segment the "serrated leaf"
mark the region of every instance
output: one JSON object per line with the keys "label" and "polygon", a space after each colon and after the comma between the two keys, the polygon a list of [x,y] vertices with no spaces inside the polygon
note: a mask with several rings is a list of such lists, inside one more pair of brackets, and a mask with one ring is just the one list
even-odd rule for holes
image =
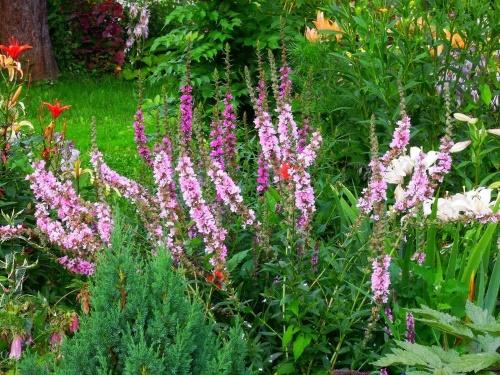
{"label": "serrated leaf", "polygon": [[496,352],[500,346],[500,337],[494,337],[490,335],[482,335],[477,337],[477,340],[483,352]]}
{"label": "serrated leaf", "polygon": [[245,250],[237,253],[228,260],[226,264],[227,266],[228,271],[231,272],[245,259],[250,250]]}
{"label": "serrated leaf", "polygon": [[438,355],[433,353],[431,349],[425,346],[418,344],[413,344],[406,342],[396,341],[396,344],[402,349],[392,348],[393,354],[388,354],[374,363],[376,366],[383,367],[387,367],[396,364],[401,364],[411,366],[418,365],[432,367],[436,368],[442,366],[442,362]]}
{"label": "serrated leaf", "polygon": [[478,372],[482,370],[486,369],[500,362],[500,354],[496,353],[475,353],[471,354],[467,354],[460,356],[455,362],[448,364],[454,371],[462,373],[467,372]]}
{"label": "serrated leaf", "polygon": [[469,317],[474,324],[481,325],[485,325],[489,324],[496,323],[495,319],[490,315],[489,315],[487,311],[482,309],[471,302],[467,300],[465,309],[467,317]]}

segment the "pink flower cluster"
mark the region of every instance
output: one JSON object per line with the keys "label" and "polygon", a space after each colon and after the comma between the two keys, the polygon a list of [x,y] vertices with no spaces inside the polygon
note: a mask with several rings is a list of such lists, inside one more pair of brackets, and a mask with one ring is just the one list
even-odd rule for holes
{"label": "pink flower cluster", "polygon": [[[89,203],[82,200],[76,193],[69,180],[61,184],[50,171],[45,170],[45,162],[41,161],[34,164],[34,172],[27,177],[37,202],[35,215],[38,229],[54,244],[61,248],[65,252],[70,252],[75,258],[91,259],[97,251],[109,245],[113,225],[111,209],[103,203]],[[71,271],[79,271],[79,267],[71,267]],[[70,264],[66,262],[61,264],[65,265]]]}
{"label": "pink flower cluster", "polygon": [[217,162],[212,162],[212,163],[207,173],[215,186],[217,195],[225,205],[227,205],[233,213],[239,213],[244,219],[243,227],[250,225],[254,225],[256,222],[255,212],[247,207],[243,202],[243,198],[241,195],[241,190],[229,175]]}
{"label": "pink flower cluster", "polygon": [[259,82],[257,89],[258,95],[256,109],[256,116],[254,120],[255,127],[258,131],[260,145],[261,147],[262,153],[268,165],[278,169],[281,158],[281,148],[280,148],[276,130],[272,122],[271,117],[265,107],[266,97],[266,86],[265,81],[261,79]]}
{"label": "pink flower cluster", "polygon": [[125,45],[125,52],[127,52],[131,49],[138,39],[146,39],[149,32],[149,28],[148,28],[150,13],[148,9],[145,5],[141,7],[134,2],[130,1],[125,1],[121,0],[123,1],[118,1],[123,5],[129,7],[129,13],[130,23],[127,28],[127,39]]}
{"label": "pink flower cluster", "polygon": [[400,197],[395,201],[394,208],[398,211],[403,211],[411,209],[418,204],[423,202],[432,197],[433,192],[427,172],[425,161],[425,154],[420,153],[411,178],[407,188],[402,192]]}
{"label": "pink flower cluster", "polygon": [[152,159],[151,152],[149,148],[147,143],[148,141],[145,132],[144,119],[142,109],[139,107],[136,112],[135,116],[134,129],[134,139],[136,143],[138,153],[150,167],[152,163]]}
{"label": "pink flower cluster", "polygon": [[402,119],[396,123],[398,125],[393,134],[393,138],[390,144],[390,149],[381,158],[377,157],[373,158],[370,163],[371,175],[368,185],[362,192],[362,196],[358,202],[358,206],[363,214],[369,214],[373,209],[374,204],[385,202],[387,198],[387,183],[384,177],[386,168],[391,162],[393,160],[405,152],[410,140],[410,130],[411,124],[410,119],[405,113]]}
{"label": "pink flower cluster", "polygon": [[441,183],[445,175],[451,170],[452,162],[451,152],[450,151],[454,143],[448,136],[441,137],[439,152],[437,158],[436,165],[429,170],[432,180],[437,183]]}
{"label": "pink flower cluster", "polygon": [[153,162],[154,179],[157,187],[156,197],[160,205],[160,216],[167,230],[166,246],[172,253],[175,259],[178,259],[180,254],[183,252],[182,247],[175,242],[175,237],[176,233],[175,224],[178,219],[177,211],[179,210],[175,188],[174,174],[174,170],[172,166],[171,156],[166,151],[162,150],[156,156]]}
{"label": "pink flower cluster", "polygon": [[401,120],[397,122],[397,126],[398,125],[393,134],[393,138],[390,144],[390,148],[382,158],[383,163],[387,166],[390,162],[392,160],[405,152],[410,140],[410,132],[411,122],[409,117],[405,114]]}
{"label": "pink flower cluster", "polygon": [[235,132],[236,124],[236,117],[232,103],[233,97],[230,91],[228,91],[225,96],[224,101],[224,109],[222,115],[222,121],[217,118],[212,121],[212,130],[210,134],[212,140],[210,143],[212,150],[210,154],[212,160],[220,164],[224,169],[227,164],[234,164],[236,156],[236,136]]}
{"label": "pink flower cluster", "polygon": [[259,155],[258,161],[257,182],[257,192],[260,194],[264,193],[268,188],[269,186],[269,169],[270,167],[267,162],[262,152]]}
{"label": "pink flower cluster", "polygon": [[371,176],[367,187],[362,191],[362,197],[358,201],[358,206],[363,214],[369,214],[373,209],[375,203],[385,202],[387,198],[387,183],[383,177],[385,172],[385,167],[382,163],[379,158],[374,158],[370,163],[371,172]]}
{"label": "pink flower cluster", "polygon": [[[410,139],[410,120],[408,116],[404,115],[402,120],[398,122],[398,126],[394,132],[390,149],[380,158],[375,156],[370,163],[372,173],[367,188],[363,189],[362,196],[357,203],[363,213],[368,214],[373,210],[374,204],[378,202],[382,203],[387,200],[387,182],[393,183],[394,175],[401,178],[395,191],[395,200],[394,209],[399,212],[409,211],[432,197],[438,183],[442,182],[444,177],[451,169],[452,160],[450,152],[453,142],[448,135],[442,137],[440,143],[440,149],[438,154],[432,151],[427,154],[419,151],[414,158],[413,154],[414,147],[410,151],[410,157],[404,155]],[[410,180],[406,188],[401,187],[402,178],[411,172]]]}
{"label": "pink flower cluster", "polygon": [[181,88],[180,109],[180,114],[181,122],[180,127],[183,138],[183,140],[187,145],[191,141],[192,133],[193,109],[192,87],[189,85],[185,85]]}
{"label": "pink flower cluster", "polygon": [[155,198],[141,185],[134,181],[122,176],[113,170],[104,162],[102,154],[98,151],[94,151],[91,155],[91,161],[98,177],[105,185],[114,189],[126,198],[136,205],[139,214],[147,230],[151,240],[157,244],[162,243],[163,232],[161,224],[159,221],[159,205]]}
{"label": "pink flower cluster", "polygon": [[416,338],[415,331],[415,323],[413,314],[409,311],[406,315],[406,341],[410,343],[415,343],[415,336]]}
{"label": "pink flower cluster", "polygon": [[227,232],[225,229],[220,227],[210,207],[205,201],[202,196],[201,187],[194,171],[192,162],[189,156],[184,154],[179,158],[178,165],[176,169],[179,174],[179,182],[184,201],[189,208],[190,215],[196,225],[197,230],[203,237],[205,244],[205,252],[211,255],[210,263],[216,267],[223,267],[227,253],[227,249],[224,242]]}
{"label": "pink flower cluster", "polygon": [[294,120],[290,103],[284,103],[277,108],[278,115],[278,136],[279,144],[281,151],[281,163],[288,163],[293,162],[291,153],[295,148],[297,144],[299,139],[297,125]]}
{"label": "pink flower cluster", "polygon": [[387,303],[389,295],[390,280],[389,267],[391,263],[391,257],[388,255],[383,255],[377,259],[373,259],[372,266],[371,287],[373,294],[375,302],[380,303]]}
{"label": "pink flower cluster", "polygon": [[259,135],[259,140],[261,151],[258,162],[257,183],[257,190],[260,194],[267,189],[269,182],[269,168],[274,171],[273,181],[277,183],[281,181],[287,182],[290,178],[291,183],[285,185],[293,192],[295,199],[295,208],[301,212],[297,223],[299,228],[305,229],[308,225],[315,210],[315,197],[308,168],[313,164],[322,141],[321,135],[317,131],[313,133],[309,145],[306,141],[310,131],[308,122],[304,121],[304,129],[300,129],[294,119],[291,105],[289,99],[291,88],[291,82],[289,78],[290,68],[284,65],[280,70],[280,83],[277,94],[277,126],[275,127],[267,110],[267,99],[266,84],[262,74],[256,89],[257,97],[254,102],[256,115],[254,123]]}
{"label": "pink flower cluster", "polygon": [[217,162],[222,165],[224,165],[224,132],[220,118],[214,118],[211,125],[212,129],[210,133],[211,140],[210,145],[211,149],[210,156],[213,161]]}
{"label": "pink flower cluster", "polygon": [[224,99],[223,124],[224,136],[225,142],[224,146],[225,162],[235,162],[236,154],[236,146],[237,140],[235,132],[236,126],[236,117],[232,103],[233,97],[232,93],[228,91]]}
{"label": "pink flower cluster", "polygon": [[58,259],[59,264],[60,264],[71,272],[88,276],[92,275],[95,271],[95,267],[93,263],[79,257],[71,258],[65,256]]}
{"label": "pink flower cluster", "polygon": [[292,83],[289,77],[291,70],[288,66],[285,65],[280,68],[280,78],[279,95],[281,100],[285,100],[290,96],[292,87]]}

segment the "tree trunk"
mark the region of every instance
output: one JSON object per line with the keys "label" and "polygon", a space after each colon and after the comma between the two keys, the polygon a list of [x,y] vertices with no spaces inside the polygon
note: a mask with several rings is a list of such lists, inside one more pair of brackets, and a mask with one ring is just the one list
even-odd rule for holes
{"label": "tree trunk", "polygon": [[21,44],[29,44],[34,48],[23,54],[23,61],[27,61],[28,71],[32,80],[47,79],[53,79],[57,78],[59,71],[54,56],[50,39],[47,14],[47,0],[0,0],[0,44],[8,44],[9,38],[12,36],[17,38]]}

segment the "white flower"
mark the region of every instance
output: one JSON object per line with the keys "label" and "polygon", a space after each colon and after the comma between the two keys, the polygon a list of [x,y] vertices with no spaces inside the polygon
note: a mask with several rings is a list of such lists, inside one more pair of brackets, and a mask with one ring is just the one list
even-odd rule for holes
{"label": "white flower", "polygon": [[414,165],[414,161],[408,156],[401,156],[393,160],[387,169],[385,173],[384,178],[387,183],[394,184],[399,184],[403,183],[405,177],[411,173],[413,169]]}
{"label": "white flower", "polygon": [[464,114],[460,113],[454,113],[453,115],[455,119],[459,121],[466,122],[471,125],[475,124],[478,120],[477,118],[474,118]]}
{"label": "white flower", "polygon": [[[456,194],[446,198],[439,198],[437,204],[437,210],[436,214],[438,219],[445,222],[462,219],[480,219],[493,213],[492,209],[496,201],[491,201],[491,197],[492,189],[480,187],[480,188],[463,193]],[[432,199],[425,201],[423,207],[423,212],[425,216],[429,216],[432,212],[432,207],[434,200]]]}
{"label": "white flower", "polygon": [[427,170],[437,161],[438,155],[437,151],[429,151],[428,153],[424,153],[419,147],[410,147],[410,155],[404,155],[392,160],[385,173],[384,178],[387,183],[394,184],[401,184],[404,182],[404,178],[412,173],[414,167],[418,160],[420,154],[423,153],[424,155],[424,162]]}
{"label": "white flower", "polygon": [[458,142],[453,145],[450,150],[450,153],[457,153],[462,151],[468,147],[471,143],[470,139],[466,141]]}
{"label": "white flower", "polygon": [[487,132],[494,135],[500,136],[500,130],[499,128],[495,128],[493,129],[488,129]]}

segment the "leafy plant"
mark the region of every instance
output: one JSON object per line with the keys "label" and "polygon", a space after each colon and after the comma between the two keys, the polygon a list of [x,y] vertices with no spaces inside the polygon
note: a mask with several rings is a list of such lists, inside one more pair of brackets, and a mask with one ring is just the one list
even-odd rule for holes
{"label": "leafy plant", "polygon": [[[248,366],[250,362],[248,347],[242,329],[236,324],[234,328],[221,329],[217,335],[215,325],[205,317],[202,304],[194,297],[189,297],[187,283],[179,271],[173,269],[171,260],[164,249],[158,249],[158,255],[144,260],[138,256],[128,234],[115,231],[112,250],[102,256],[95,277],[90,286],[91,308],[90,315],[82,319],[79,331],[74,336],[63,343],[61,350],[62,358],[56,362],[54,369],[56,374],[94,374],[103,372],[121,374],[154,373],[213,374],[249,374],[254,372]],[[35,362],[41,372],[52,366],[42,358],[36,360],[29,356],[19,368],[26,369]]]}
{"label": "leafy plant", "polygon": [[478,373],[482,372],[500,364],[500,355],[497,351],[500,346],[500,324],[487,311],[480,308],[468,301],[466,305],[466,321],[424,306],[420,309],[411,309],[417,320],[445,334],[450,334],[460,339],[462,351],[459,351],[435,345],[429,346],[406,342],[396,341],[397,348],[392,348],[392,353],[387,354],[374,364],[381,367],[387,367],[395,365],[404,365],[409,366],[406,373],[410,375],[415,374],[463,374],[471,372]]}

